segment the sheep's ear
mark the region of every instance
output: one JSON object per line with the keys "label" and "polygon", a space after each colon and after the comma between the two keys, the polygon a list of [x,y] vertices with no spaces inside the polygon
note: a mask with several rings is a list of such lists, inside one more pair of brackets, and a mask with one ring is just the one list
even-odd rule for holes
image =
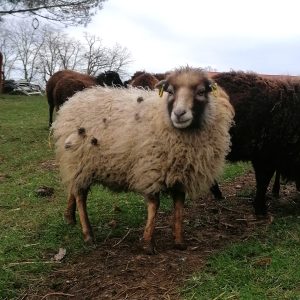
{"label": "sheep's ear", "polygon": [[167,80],[162,80],[158,82],[155,86],[155,88],[158,88],[160,90],[162,87],[165,92],[168,86],[168,84]]}
{"label": "sheep's ear", "polygon": [[215,91],[216,89],[217,84],[212,80],[211,79],[207,79],[207,81],[205,83],[205,90],[207,93]]}
{"label": "sheep's ear", "polygon": [[169,85],[168,81],[166,80],[162,80],[158,82],[155,86],[155,88],[159,89],[159,96],[162,97],[164,91],[166,91]]}

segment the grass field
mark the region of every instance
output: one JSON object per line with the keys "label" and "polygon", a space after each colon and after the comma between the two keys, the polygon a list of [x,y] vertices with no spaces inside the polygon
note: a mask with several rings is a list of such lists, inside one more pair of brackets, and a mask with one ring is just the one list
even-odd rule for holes
{"label": "grass field", "polygon": [[235,244],[217,255],[212,257],[208,262],[206,268],[199,273],[192,276],[183,292],[184,299],[255,299],[263,300],[268,299],[300,299],[300,270],[299,266],[300,232],[299,219],[292,217],[279,219],[268,232],[261,235],[255,235],[247,242]]}
{"label": "grass field", "polygon": [[[60,247],[66,248],[69,259],[79,253],[90,251],[83,243],[79,226],[72,227],[66,226],[62,217],[65,206],[65,194],[60,182],[57,168],[54,162],[54,150],[49,146],[48,133],[48,107],[45,97],[6,96],[2,95],[0,99],[0,266],[0,299],[18,299],[26,289],[46,276],[54,264],[52,259]],[[191,274],[191,278],[183,292],[184,299],[300,299],[300,236],[299,219],[294,216],[279,219],[272,227],[269,237],[254,236],[253,240],[241,245],[234,245],[212,258],[203,273]],[[102,188],[92,188],[88,209],[97,240],[104,239],[108,234],[120,236],[130,228],[138,227],[143,224],[146,214],[145,206],[142,197],[133,193],[114,193]],[[250,165],[236,164],[226,166],[224,180],[230,180],[248,169]],[[265,257],[270,257],[278,262],[270,267],[256,268],[253,262]],[[41,186],[54,187],[54,194],[50,197],[41,197],[36,193]],[[107,223],[117,217],[119,226],[113,232]],[[171,210],[170,201],[162,201],[162,210]],[[121,208],[116,217],[115,207]],[[102,198],[101,203],[92,199]]]}

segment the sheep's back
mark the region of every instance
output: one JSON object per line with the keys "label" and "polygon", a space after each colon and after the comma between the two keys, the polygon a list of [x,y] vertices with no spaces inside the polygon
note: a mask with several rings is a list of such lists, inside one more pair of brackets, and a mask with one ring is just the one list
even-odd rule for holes
{"label": "sheep's back", "polygon": [[[153,99],[150,98],[156,94],[147,93],[143,90],[133,89],[128,90],[120,89],[97,87],[93,87],[85,90],[76,94],[67,101],[61,108],[53,125],[53,134],[56,146],[56,155],[59,162],[63,180],[67,183],[73,178],[80,165],[85,164],[87,169],[93,169],[92,164],[97,165],[97,173],[101,182],[108,185],[116,184],[122,187],[128,186],[127,179],[124,180],[124,172],[131,168],[129,159],[132,154],[133,143],[141,131],[148,136],[151,129],[146,125],[151,122],[151,116],[147,113],[147,107]],[[148,103],[139,103],[136,99],[143,96],[143,101]],[[153,105],[151,111],[156,110]],[[141,106],[145,107],[141,112]],[[97,139],[97,145],[94,143]],[[143,118],[143,122],[139,121]],[[82,157],[87,160],[85,162]]]}

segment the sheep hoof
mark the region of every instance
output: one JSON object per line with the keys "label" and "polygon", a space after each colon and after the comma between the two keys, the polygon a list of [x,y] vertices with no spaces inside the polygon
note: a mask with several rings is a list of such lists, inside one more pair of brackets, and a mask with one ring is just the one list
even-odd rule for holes
{"label": "sheep hoof", "polygon": [[74,225],[76,224],[76,220],[75,216],[66,212],[64,215],[65,221],[68,222],[66,223],[70,225]]}
{"label": "sheep hoof", "polygon": [[143,248],[144,252],[149,255],[151,255],[156,254],[156,252],[154,244],[152,241],[144,241]]}
{"label": "sheep hoof", "polygon": [[279,199],[280,198],[279,193],[275,192],[272,192],[272,196],[276,199]]}
{"label": "sheep hoof", "polygon": [[261,217],[266,217],[268,212],[267,209],[267,207],[265,206],[258,206],[260,207],[255,207],[255,212],[256,216]]}
{"label": "sheep hoof", "polygon": [[91,246],[95,244],[95,242],[93,236],[92,236],[89,234],[84,234],[84,238],[83,236],[84,241],[87,245],[91,245]]}
{"label": "sheep hoof", "polygon": [[215,195],[215,200],[218,201],[227,200],[225,199],[227,198],[222,195],[216,197]]}
{"label": "sheep hoof", "polygon": [[175,242],[174,244],[174,248],[178,250],[186,250],[187,249],[187,245],[183,242]]}

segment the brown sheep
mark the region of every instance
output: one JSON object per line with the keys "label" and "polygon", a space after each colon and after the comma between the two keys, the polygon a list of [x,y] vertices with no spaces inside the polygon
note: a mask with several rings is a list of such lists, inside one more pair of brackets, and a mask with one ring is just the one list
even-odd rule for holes
{"label": "brown sheep", "polygon": [[149,73],[145,73],[142,73],[131,81],[131,85],[134,87],[138,87],[154,90],[155,86],[159,81],[158,79]]}
{"label": "brown sheep", "polygon": [[126,81],[126,84],[129,84],[135,87],[149,88],[149,89],[153,90],[155,86],[154,81],[158,82],[165,79],[170,72],[164,73],[149,73],[145,71],[136,71],[129,80]]}
{"label": "brown sheep", "polygon": [[171,72],[168,72],[164,73],[157,73],[151,74],[160,81],[165,79],[170,73]]}
{"label": "brown sheep", "polygon": [[213,78],[229,95],[231,103],[235,110],[235,126],[231,128],[232,145],[231,150],[227,157],[228,161],[251,161],[255,172],[256,182],[256,194],[253,204],[257,215],[267,215],[266,192],[271,179],[276,170],[277,174],[275,193],[279,193],[279,173],[288,180],[295,181],[298,189],[300,185],[300,123],[299,119],[300,111],[300,84],[299,80],[266,78],[253,73],[236,72],[218,73]]}
{"label": "brown sheep", "polygon": [[114,71],[108,71],[101,73],[96,77],[70,70],[61,70],[52,75],[48,81],[46,85],[46,91],[49,108],[49,127],[51,127],[53,120],[53,115],[54,107],[58,111],[60,106],[69,98],[77,92],[89,87],[97,85],[106,86],[113,86],[113,85],[121,87],[124,86],[120,78],[118,73]]}
{"label": "brown sheep", "polygon": [[49,127],[51,127],[53,120],[53,115],[54,107],[57,112],[60,106],[70,97],[78,91],[80,91],[88,87],[93,86],[97,84],[96,78],[91,76],[70,70],[62,70],[53,74],[48,81],[46,85],[46,92],[49,108]]}

